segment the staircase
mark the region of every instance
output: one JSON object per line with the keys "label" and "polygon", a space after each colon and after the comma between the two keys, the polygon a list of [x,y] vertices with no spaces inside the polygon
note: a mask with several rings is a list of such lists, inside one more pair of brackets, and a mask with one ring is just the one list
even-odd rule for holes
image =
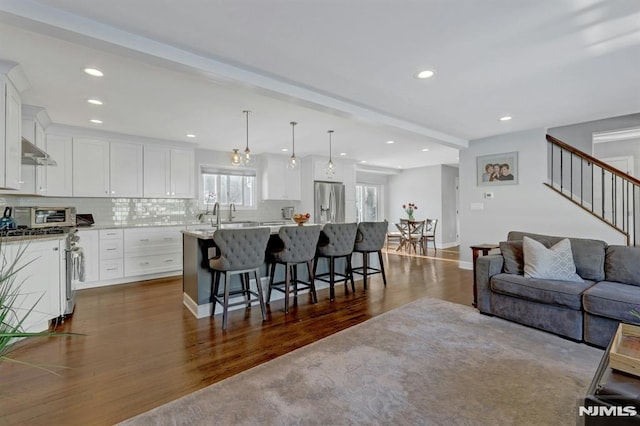
{"label": "staircase", "polygon": [[633,177],[547,134],[548,148],[548,180],[545,184],[550,188],[621,233],[625,236],[627,244],[631,246],[640,245],[640,180]]}

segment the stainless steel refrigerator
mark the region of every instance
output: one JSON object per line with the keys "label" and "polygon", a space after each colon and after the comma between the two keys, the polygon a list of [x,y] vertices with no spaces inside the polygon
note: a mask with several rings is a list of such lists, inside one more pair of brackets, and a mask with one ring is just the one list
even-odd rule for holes
{"label": "stainless steel refrigerator", "polygon": [[345,220],[345,192],[344,185],[339,183],[315,181],[315,197],[314,210],[315,214],[313,220],[316,223],[343,223]]}

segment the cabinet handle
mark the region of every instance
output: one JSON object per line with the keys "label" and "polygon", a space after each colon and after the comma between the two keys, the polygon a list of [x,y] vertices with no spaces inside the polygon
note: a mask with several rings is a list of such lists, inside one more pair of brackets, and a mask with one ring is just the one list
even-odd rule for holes
{"label": "cabinet handle", "polygon": [[163,262],[167,263],[173,262],[173,259],[168,259]]}
{"label": "cabinet handle", "polygon": [[149,265],[149,262],[141,262],[140,265]]}
{"label": "cabinet handle", "polygon": [[113,190],[112,189],[111,194],[115,194],[115,191]]}
{"label": "cabinet handle", "polygon": [[148,239],[141,239],[138,241],[143,242],[147,242],[150,240]]}
{"label": "cabinet handle", "polygon": [[174,196],[175,196],[175,192],[172,192],[171,195]]}
{"label": "cabinet handle", "polygon": [[164,240],[173,240],[173,238],[171,237],[165,237]]}
{"label": "cabinet handle", "polygon": [[58,247],[55,247],[51,250],[56,251],[60,250],[59,249]]}
{"label": "cabinet handle", "polygon": [[117,249],[115,248],[108,248],[105,250],[110,251],[114,251]]}
{"label": "cabinet handle", "polygon": [[167,192],[166,195],[170,195],[170,192]]}
{"label": "cabinet handle", "polygon": [[117,271],[117,268],[108,268],[105,270],[110,271]]}

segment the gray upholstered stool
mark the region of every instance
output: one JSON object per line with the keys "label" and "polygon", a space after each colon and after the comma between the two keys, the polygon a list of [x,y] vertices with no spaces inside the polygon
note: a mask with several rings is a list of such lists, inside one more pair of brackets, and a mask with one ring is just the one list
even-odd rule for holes
{"label": "gray upholstered stool", "polygon": [[[358,226],[357,234],[355,243],[354,252],[358,252],[363,254],[363,267],[352,268],[353,272],[363,276],[363,286],[366,291],[367,285],[367,277],[374,274],[381,273],[385,287],[387,285],[386,278],[381,250],[385,244],[385,238],[387,235],[388,223],[386,220],[381,222],[360,222]],[[377,252],[379,260],[380,268],[374,268],[369,265],[369,253]]]}
{"label": "gray upholstered stool", "polygon": [[[351,265],[351,258],[355,242],[357,227],[357,223],[342,223],[338,224],[330,223],[324,225],[321,234],[315,258],[313,272],[316,279],[330,283],[330,300],[335,300],[335,294],[334,286],[336,281],[336,277],[339,277],[338,282],[344,281],[345,291],[348,295],[348,291],[347,280],[351,281],[352,290],[355,292],[355,287]],[[319,257],[329,259],[329,272],[321,274],[316,274]],[[339,273],[335,271],[335,260],[338,258],[345,258],[346,263],[344,273]]]}
{"label": "gray upholstered stool", "polygon": [[[276,249],[271,251],[273,258],[273,262],[271,266],[271,275],[267,298],[267,305],[270,301],[272,288],[285,293],[285,313],[287,313],[289,305],[290,286],[293,285],[294,296],[297,297],[299,286],[303,289],[309,289],[313,303],[317,303],[317,298],[312,268],[311,263],[314,259],[320,233],[320,226],[317,225],[313,226],[285,226],[281,227],[278,234],[282,245]],[[309,276],[309,281],[305,282],[298,279],[298,275],[297,266],[302,263],[306,263]],[[274,282],[275,271],[277,263],[285,266],[285,277],[284,281]]]}
{"label": "gray upholstered stool", "polygon": [[[215,312],[216,303],[220,303],[223,308],[223,317],[222,330],[227,328],[227,319],[228,307],[243,304],[250,308],[252,302],[259,300],[263,320],[266,320],[266,314],[259,274],[259,268],[264,262],[266,248],[270,233],[269,228],[248,228],[246,229],[220,229],[215,231],[213,239],[219,251],[219,256],[210,260],[209,265],[213,271],[211,299],[213,305],[212,316]],[[230,282],[232,274],[240,274],[241,282],[241,289],[230,291]],[[250,272],[253,272],[256,282],[257,292],[250,290]],[[243,295],[245,300],[229,304],[229,297],[233,295]],[[224,273],[224,289],[223,296],[219,294],[220,277]]]}

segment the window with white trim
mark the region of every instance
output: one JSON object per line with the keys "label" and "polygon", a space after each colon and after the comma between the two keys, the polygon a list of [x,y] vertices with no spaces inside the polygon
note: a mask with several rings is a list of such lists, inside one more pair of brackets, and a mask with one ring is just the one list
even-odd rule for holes
{"label": "window with white trim", "polygon": [[222,206],[227,206],[232,203],[239,208],[251,209],[256,207],[256,170],[248,169],[227,169],[216,167],[201,165],[200,171],[202,186],[202,192],[200,195],[200,203],[202,208],[210,207],[217,202]]}

